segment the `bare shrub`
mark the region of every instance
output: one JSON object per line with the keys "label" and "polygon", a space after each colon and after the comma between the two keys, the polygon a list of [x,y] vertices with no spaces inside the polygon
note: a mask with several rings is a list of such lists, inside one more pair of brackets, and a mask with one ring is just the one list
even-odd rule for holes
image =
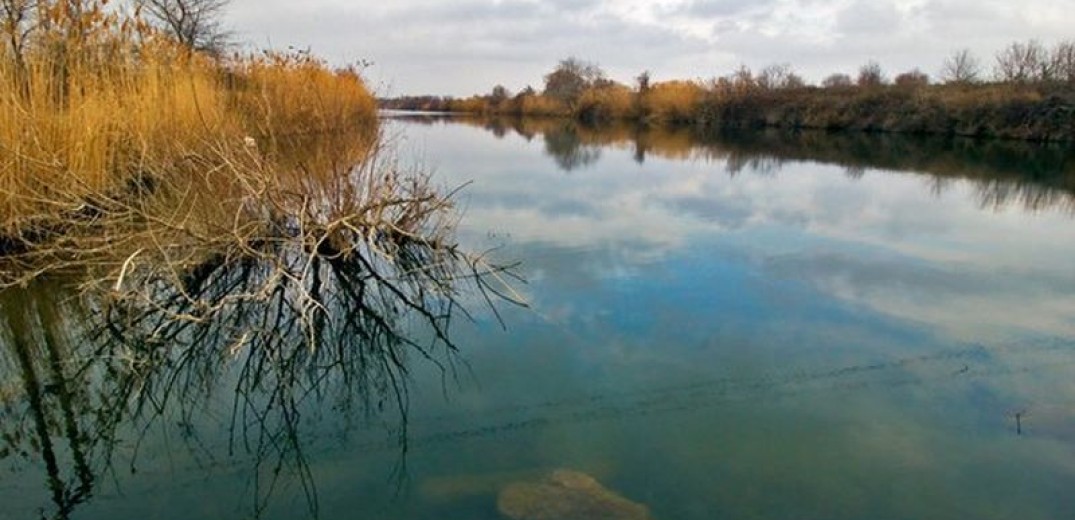
{"label": "bare shrub", "polygon": [[995,75],[999,81],[1019,83],[1038,81],[1047,81],[1051,79],[1052,73],[1047,51],[1043,45],[1036,40],[1030,40],[1026,42],[1014,42],[996,54]]}
{"label": "bare shrub", "polygon": [[961,49],[956,51],[945,60],[942,66],[941,74],[941,78],[945,83],[970,84],[978,82],[980,78],[981,70],[981,64],[977,57],[974,56],[969,49]]}
{"label": "bare shrub", "polygon": [[885,78],[880,64],[875,61],[871,61],[861,67],[856,80],[856,84],[860,87],[877,87],[885,84]]}

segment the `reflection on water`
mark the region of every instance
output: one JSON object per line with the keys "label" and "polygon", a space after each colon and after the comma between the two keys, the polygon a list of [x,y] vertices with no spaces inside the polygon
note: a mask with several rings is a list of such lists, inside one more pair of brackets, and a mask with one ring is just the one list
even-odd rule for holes
{"label": "reflection on water", "polygon": [[[283,141],[270,150],[248,149],[253,175],[234,178],[216,172],[149,183],[135,205],[107,193],[86,203],[101,208],[97,219],[74,220],[62,234],[45,234],[2,260],[4,288],[0,293],[0,454],[14,481],[4,480],[2,516],[57,518],[93,517],[98,495],[145,494],[149,499],[122,502],[143,518],[159,496],[174,502],[181,494],[160,471],[169,468],[180,482],[209,467],[239,474],[204,496],[205,517],[262,517],[281,490],[310,515],[319,516],[320,500],[305,448],[312,433],[348,432],[377,418],[384,425],[392,447],[406,455],[409,374],[414,357],[437,369],[446,381],[456,376],[456,346],[448,332],[464,301],[480,297],[486,304],[508,297],[507,270],[459,248],[453,241],[450,203],[421,177],[379,165],[367,142],[343,134],[333,139]],[[291,163],[275,157],[286,145],[320,144],[286,156]],[[192,512],[171,506],[163,517],[188,517]],[[34,479],[44,483],[45,495],[38,494]],[[146,491],[146,487],[167,486],[164,493]],[[300,509],[293,504],[282,513],[293,515]],[[316,166],[320,175],[302,175]]]}
{"label": "reflection on water", "polygon": [[[426,126],[404,119],[397,125],[426,157],[437,157],[444,182],[473,180],[462,230],[476,244],[501,241],[524,262],[528,296],[537,317],[512,315],[510,337],[469,340],[468,357],[483,386],[462,392],[453,436],[415,417],[414,432],[430,452],[465,451],[430,469],[439,483],[466,467],[453,481],[496,483],[442,501],[460,506],[519,480],[498,475],[527,468],[568,467],[585,471],[624,496],[650,506],[656,518],[1011,518],[1052,518],[1073,505],[1064,485],[1075,476],[1072,435],[1075,430],[1075,322],[1071,152],[1002,142],[933,141],[889,136],[772,133],[705,136],[679,131],[576,127],[570,131],[580,146],[600,147],[600,159],[565,173],[545,142],[548,134],[564,133],[561,121],[445,121]],[[1018,429],[1034,416],[1036,432]],[[494,461],[475,461],[479,449]]]}
{"label": "reflection on water", "polygon": [[500,139],[512,133],[528,140],[542,138],[547,153],[563,171],[570,171],[593,166],[600,158],[602,148],[625,148],[631,151],[635,161],[642,164],[649,158],[724,161],[727,174],[735,175],[745,171],[760,174],[776,174],[787,164],[813,161],[842,167],[850,178],[860,178],[867,169],[914,173],[929,176],[935,193],[940,193],[954,180],[968,180],[973,182],[982,206],[999,208],[1011,203],[1020,203],[1030,210],[1059,206],[1071,211],[1075,188],[1075,152],[1067,145],[1040,145],[1019,141],[985,140],[855,132],[828,133],[817,131],[698,132],[691,128],[656,128],[619,125],[593,127],[562,119],[502,118],[485,119],[455,116],[407,116],[404,120],[426,124],[465,124],[484,128]]}
{"label": "reflection on water", "polygon": [[584,143],[578,131],[577,125],[567,122],[561,122],[561,124],[545,132],[543,136],[547,153],[555,159],[557,165],[563,170],[568,172],[577,169],[585,168],[597,162],[601,155],[601,147],[597,145]]}
{"label": "reflection on water", "polygon": [[[935,141],[885,136],[768,133],[698,136],[687,130],[593,129],[553,120],[429,121],[403,119],[390,124],[437,172],[434,182],[452,187],[467,183],[458,233],[464,248],[520,261],[527,308],[503,308],[506,331],[491,317],[449,321],[462,304],[484,301],[472,269],[415,270],[416,265],[451,265],[418,244],[396,264],[312,265],[276,250],[248,262],[215,262],[211,255],[181,277],[133,269],[118,293],[88,291],[56,279],[2,295],[0,517],[141,518],[498,518],[541,514],[512,500],[524,488],[544,497],[558,474],[656,519],[765,518],[1060,518],[1075,506],[1069,489],[1075,470],[1075,291],[1072,163],[1069,151],[999,142]],[[279,265],[294,277],[278,285]]]}
{"label": "reflection on water", "polygon": [[[195,463],[209,463],[216,458],[241,453],[249,462],[254,516],[258,516],[284,481],[301,486],[310,514],[318,514],[316,484],[304,454],[304,436],[313,416],[343,428],[357,420],[394,412],[396,444],[405,454],[408,358],[418,356],[450,373],[456,347],[447,334],[460,285],[469,279],[483,285],[482,272],[464,267],[457,252],[406,241],[390,263],[368,255],[338,256],[304,265],[310,258],[277,250],[279,264],[250,260],[230,263],[214,258],[189,271],[178,286],[166,275],[150,271],[128,282],[139,294],[80,294],[70,286],[47,282],[1,293],[3,351],[0,355],[5,390],[0,411],[3,457],[32,474],[40,462],[53,506],[49,517],[68,519],[109,472],[135,473],[142,464],[138,456],[158,439],[150,432],[159,428],[176,436]],[[304,275],[304,293],[278,277]]]}

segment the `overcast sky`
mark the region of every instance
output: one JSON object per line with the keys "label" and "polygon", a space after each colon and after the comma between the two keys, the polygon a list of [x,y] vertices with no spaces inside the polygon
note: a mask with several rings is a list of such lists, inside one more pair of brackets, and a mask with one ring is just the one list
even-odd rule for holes
{"label": "overcast sky", "polygon": [[233,0],[227,21],[240,40],[259,47],[307,47],[336,65],[364,60],[374,63],[366,72],[379,95],[434,94],[462,96],[487,92],[499,82],[514,92],[530,84],[540,89],[543,76],[563,57],[574,56],[599,64],[612,78],[627,83],[645,69],[657,80],[710,78],[727,74],[742,63],[756,69],[772,63],[787,63],[812,82],[834,72],[854,73],[866,61],[877,60],[889,75],[916,67],[936,76],[944,57],[962,46],[972,49],[990,69],[994,52],[1013,41],[1035,38],[1047,44],[1075,37],[1075,0]]}

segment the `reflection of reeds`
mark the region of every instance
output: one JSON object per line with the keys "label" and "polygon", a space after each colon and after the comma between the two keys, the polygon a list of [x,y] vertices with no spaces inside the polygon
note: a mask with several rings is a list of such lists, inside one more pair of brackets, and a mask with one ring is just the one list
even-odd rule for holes
{"label": "reflection of reeds", "polygon": [[[851,178],[861,178],[868,168],[928,175],[931,192],[938,194],[955,181],[969,181],[983,208],[1000,209],[1014,204],[1033,211],[1054,208],[1075,213],[1075,157],[1069,147],[1003,140],[983,141],[969,139],[881,134],[767,130],[745,131],[718,131],[676,126],[661,128],[619,123],[587,125],[560,119],[536,118],[507,118],[496,126],[511,129],[528,140],[540,135],[546,142],[546,151],[556,159],[558,165],[577,165],[580,150],[598,158],[601,146],[630,150],[639,163],[651,156],[676,160],[700,159],[724,162],[726,172],[734,176],[744,171],[763,174],[777,173],[788,161],[811,161],[842,166]],[[492,125],[487,118],[457,117],[450,121],[483,127]]]}
{"label": "reflection of reeds", "polygon": [[[458,249],[451,240],[448,201],[419,176],[406,175],[363,146],[363,162],[340,177],[311,178],[253,176],[262,160],[255,149],[235,159],[249,164],[219,177],[191,176],[192,182],[158,185],[136,205],[99,197],[101,216],[95,223],[71,227],[50,245],[13,257],[30,289],[8,288],[2,310],[7,319],[0,364],[9,379],[23,379],[23,390],[7,402],[4,424],[21,429],[23,435],[5,438],[46,445],[66,439],[75,449],[96,454],[97,465],[77,473],[91,476],[76,489],[91,488],[94,472],[111,463],[110,450],[120,425],[166,423],[193,424],[212,394],[228,383],[233,396],[230,442],[246,448],[254,459],[255,513],[266,505],[279,479],[293,478],[303,486],[313,513],[317,506],[315,487],[302,450],[300,415],[309,407],[320,408],[326,399],[343,414],[396,410],[403,424],[399,441],[405,443],[408,360],[416,355],[452,374],[455,348],[448,330],[469,287],[489,300],[510,295],[510,288],[500,279],[504,271]],[[42,289],[34,265],[68,266],[66,279],[81,291]],[[71,495],[60,477],[50,479],[60,517],[90,493]],[[72,408],[50,397],[46,388],[68,389],[81,397]],[[50,475],[64,473],[50,446],[42,455]],[[23,405],[43,420],[28,424],[18,419]],[[59,428],[51,417],[74,417],[77,429]],[[73,308],[61,315],[54,311],[61,294]],[[49,360],[49,381],[41,380],[40,360]],[[61,345],[65,349],[40,353],[41,346]],[[60,330],[69,341],[53,341]]]}

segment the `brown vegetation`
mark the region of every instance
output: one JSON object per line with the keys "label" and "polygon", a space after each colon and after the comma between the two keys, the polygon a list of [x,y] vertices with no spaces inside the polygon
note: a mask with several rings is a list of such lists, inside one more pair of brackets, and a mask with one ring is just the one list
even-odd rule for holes
{"label": "brown vegetation", "polygon": [[708,128],[781,127],[897,132],[1069,142],[1075,139],[1075,42],[1063,42],[1050,49],[1032,41],[1012,44],[996,55],[995,81],[981,82],[982,68],[978,59],[966,50],[957,51],[944,62],[937,85],[919,68],[904,72],[889,80],[878,62],[864,64],[855,77],[842,73],[831,74],[817,87],[808,86],[786,63],[768,66],[757,73],[744,66],[730,74],[706,81],[653,82],[645,72],[633,87],[611,82],[596,66],[573,59],[563,61],[546,78],[546,88],[540,95],[530,88],[510,99],[504,91],[496,104],[489,95],[461,99],[426,97],[381,100],[384,108],[481,114],[563,116],[586,122],[625,120],[654,124],[687,124]]}
{"label": "brown vegetation", "polygon": [[[8,14],[0,49],[0,316],[0,378],[20,384],[0,386],[0,459],[10,453],[43,461],[56,518],[63,518],[91,496],[95,483],[110,467],[111,446],[123,421],[146,420],[130,429],[143,432],[165,416],[170,400],[186,416],[202,408],[201,396],[225,385],[234,392],[233,439],[278,468],[294,468],[309,494],[311,478],[297,443],[300,405],[342,380],[341,397],[405,410],[407,356],[413,353],[446,367],[455,348],[447,334],[453,313],[459,311],[461,286],[476,287],[485,299],[508,294],[497,269],[458,249],[452,240],[451,200],[422,174],[401,169],[383,147],[373,98],[355,70],[333,70],[311,55],[267,53],[223,58],[206,54],[141,22],[104,9],[104,1],[0,2],[0,15]],[[72,477],[58,464],[55,446],[68,446],[75,463]],[[255,512],[268,498],[255,490]],[[416,337],[409,327],[416,325],[431,336]]]}
{"label": "brown vegetation", "polygon": [[[301,209],[293,199],[304,197],[314,179],[325,185],[350,181],[351,168],[366,161],[377,140],[375,102],[357,74],[349,70],[334,71],[309,55],[267,53],[221,60],[194,51],[137,20],[104,10],[104,2],[86,2],[78,12],[64,3],[40,4],[36,23],[18,25],[20,46],[0,46],[0,178],[0,253],[28,264],[26,255],[69,254],[140,240],[136,233],[106,236],[117,229],[152,222],[166,225],[179,235],[198,236],[206,240],[271,222],[268,204],[279,204],[275,211],[290,215]],[[379,180],[346,202],[335,195],[340,214],[369,204],[392,186]],[[295,150],[325,150],[327,145],[335,147],[317,156],[295,154]],[[170,237],[165,243],[183,243]]]}

